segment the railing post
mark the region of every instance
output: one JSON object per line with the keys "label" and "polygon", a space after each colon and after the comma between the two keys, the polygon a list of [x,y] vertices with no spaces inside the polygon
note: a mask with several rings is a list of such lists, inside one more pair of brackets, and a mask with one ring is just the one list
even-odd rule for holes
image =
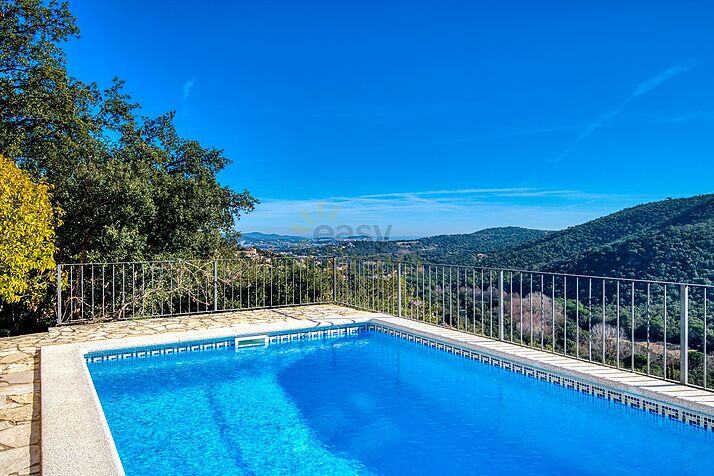
{"label": "railing post", "polygon": [[333,257],[332,259],[333,277],[333,301],[334,303],[338,303],[337,294],[337,257]]}
{"label": "railing post", "polygon": [[213,308],[214,312],[218,310],[218,303],[217,268],[217,260],[213,260]]}
{"label": "railing post", "polygon": [[499,276],[499,303],[498,326],[498,339],[503,341],[504,337],[504,271],[500,269]]}
{"label": "railing post", "polygon": [[398,292],[398,317],[402,317],[402,288],[401,279],[402,275],[401,262],[398,262],[397,272],[398,284],[397,288]]}
{"label": "railing post", "polygon": [[680,288],[680,383],[684,384],[688,384],[688,302],[688,285],[681,285]]}
{"label": "railing post", "polygon": [[56,269],[56,274],[57,296],[56,310],[57,314],[57,325],[61,324],[62,314],[62,306],[61,283],[61,264],[57,264]]}

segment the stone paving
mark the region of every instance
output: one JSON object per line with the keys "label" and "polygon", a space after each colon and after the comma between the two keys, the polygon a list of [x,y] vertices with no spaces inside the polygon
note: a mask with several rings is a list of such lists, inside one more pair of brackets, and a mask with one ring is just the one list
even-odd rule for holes
{"label": "stone paving", "polygon": [[189,316],[100,323],[52,328],[48,332],[4,338],[0,338],[0,476],[40,475],[40,384],[39,351],[42,346],[111,339],[175,332],[233,327],[242,324],[281,321],[293,319],[328,319],[335,316],[352,315],[360,311],[335,305],[315,305],[308,306],[229,312]]}

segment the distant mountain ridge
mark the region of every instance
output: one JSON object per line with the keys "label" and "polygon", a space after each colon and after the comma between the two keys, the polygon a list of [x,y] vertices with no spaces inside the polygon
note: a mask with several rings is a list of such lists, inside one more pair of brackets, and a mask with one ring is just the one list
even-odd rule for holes
{"label": "distant mountain ridge", "polygon": [[649,279],[702,282],[714,282],[714,195],[710,194],[678,199],[668,199],[636,206],[563,230],[551,233],[544,237],[493,253],[483,260],[483,264],[518,268]]}
{"label": "distant mountain ridge", "polygon": [[607,276],[714,284],[714,193],[686,198],[668,199],[634,206],[588,222],[558,231],[547,231],[516,227],[489,228],[466,234],[439,235],[413,240],[375,241],[370,240],[337,242],[318,247],[307,244],[299,249],[301,254],[399,257],[401,260],[473,266],[486,266]]}
{"label": "distant mountain ridge", "polygon": [[438,235],[414,240],[424,245],[446,246],[455,245],[463,249],[469,249],[476,252],[485,253],[508,248],[526,243],[536,239],[543,238],[551,233],[550,231],[511,226],[507,227],[496,227],[483,229],[467,234]]}
{"label": "distant mountain ridge", "polygon": [[405,259],[418,259],[435,263],[456,264],[476,264],[480,256],[509,248],[546,236],[552,232],[518,227],[499,227],[480,230],[472,233],[462,234],[439,235],[412,240],[376,241],[360,241],[338,244],[320,249],[319,254],[332,254],[358,256],[374,256],[397,257]]}
{"label": "distant mountain ridge", "polygon": [[290,241],[295,242],[304,241],[308,241],[308,238],[297,236],[285,235],[268,233],[256,232],[244,232],[246,233],[241,233],[240,238],[246,241]]}

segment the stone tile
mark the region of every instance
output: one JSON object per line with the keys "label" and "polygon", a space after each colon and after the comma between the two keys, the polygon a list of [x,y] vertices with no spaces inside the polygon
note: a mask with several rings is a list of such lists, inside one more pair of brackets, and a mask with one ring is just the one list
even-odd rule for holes
{"label": "stone tile", "polygon": [[8,447],[15,448],[23,447],[28,445],[28,442],[33,443],[38,443],[39,437],[38,435],[31,435],[31,424],[27,423],[12,426],[4,430],[0,431],[0,444]]}
{"label": "stone tile", "polygon": [[7,396],[7,400],[11,401],[18,404],[28,405],[33,403],[35,396],[33,393],[28,393],[24,394]]}
{"label": "stone tile", "polygon": [[7,385],[0,387],[0,396],[7,396],[24,394],[28,393],[32,393],[34,390],[34,385],[31,383],[27,384],[15,384]]}
{"label": "stone tile", "polygon": [[5,356],[1,358],[0,359],[0,364],[8,364],[12,363],[28,358],[28,355],[24,353],[17,352]]}
{"label": "stone tile", "polygon": [[40,458],[40,454],[39,445],[30,445],[22,447],[13,448],[0,452],[0,471],[7,475],[18,474],[30,474],[32,466],[38,465]]}
{"label": "stone tile", "polygon": [[28,371],[8,373],[0,375],[0,381],[6,382],[10,384],[14,384],[31,383],[35,380],[35,374],[34,370],[26,370]]}
{"label": "stone tile", "polygon": [[13,423],[30,422],[33,416],[33,409],[32,405],[24,405],[13,408],[0,411],[0,420],[9,421]]}
{"label": "stone tile", "polygon": [[18,403],[12,400],[11,401],[9,397],[0,396],[0,415],[2,415],[2,412],[20,406]]}

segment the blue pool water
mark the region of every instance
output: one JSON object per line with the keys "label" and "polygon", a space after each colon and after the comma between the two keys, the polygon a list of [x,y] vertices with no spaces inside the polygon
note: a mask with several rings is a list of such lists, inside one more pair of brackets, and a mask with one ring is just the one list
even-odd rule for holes
{"label": "blue pool water", "polygon": [[376,332],[364,332],[355,336],[239,349],[231,348],[115,362],[89,363],[90,372],[127,475],[372,474],[551,474],[574,475],[631,474],[708,474],[714,438],[711,433],[670,420]]}

